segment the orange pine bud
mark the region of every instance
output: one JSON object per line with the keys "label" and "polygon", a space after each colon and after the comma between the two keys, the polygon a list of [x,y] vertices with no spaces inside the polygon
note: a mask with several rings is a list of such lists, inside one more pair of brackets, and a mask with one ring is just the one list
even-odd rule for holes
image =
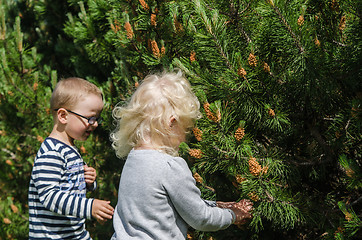
{"label": "orange pine bud", "polygon": [[265,62],[264,61],[263,70],[268,73],[270,72],[270,66]]}
{"label": "orange pine bud", "polygon": [[191,149],[189,150],[189,154],[192,158],[193,157],[197,159],[201,159],[202,158],[202,154],[203,154],[201,150],[199,149]]}
{"label": "orange pine bud", "polygon": [[235,132],[234,136],[237,141],[240,141],[245,135],[245,131],[244,129],[239,127]]}
{"label": "orange pine bud", "polygon": [[297,21],[298,25],[301,26],[304,24],[304,18],[302,14],[301,17],[300,15]]}
{"label": "orange pine bud", "polygon": [[252,175],[257,176],[259,175],[262,170],[261,165],[257,162],[256,158],[252,157],[250,157],[248,162],[249,164],[249,170]]}
{"label": "orange pine bud", "polygon": [[11,220],[7,218],[3,218],[3,222],[6,224],[10,224],[13,222]]}
{"label": "orange pine bud", "polygon": [[238,174],[234,177],[236,178],[236,182],[239,184],[240,184],[245,181],[246,181],[246,178],[243,177],[239,174]]}
{"label": "orange pine bud", "polygon": [[147,3],[143,0],[139,0],[139,1],[141,5],[145,10],[149,10],[149,7]]}
{"label": "orange pine bud", "polygon": [[156,15],[157,14],[152,13],[150,18],[151,24],[152,26],[156,27],[157,26]]}
{"label": "orange pine bud", "polygon": [[210,104],[206,102],[206,104],[205,102],[204,105],[203,104],[206,115],[208,119],[217,123],[221,120],[221,114],[219,110],[216,114],[216,116],[211,112],[210,108]]}
{"label": "orange pine bud", "polygon": [[269,108],[268,111],[269,116],[274,117],[275,117],[275,113],[273,109]]}
{"label": "orange pine bud", "polygon": [[12,203],[10,207],[15,214],[18,213],[19,209],[18,211],[18,207],[13,204]]}
{"label": "orange pine bud", "polygon": [[36,82],[34,82],[33,86],[33,90],[36,91],[38,87],[38,83]]}
{"label": "orange pine bud", "polygon": [[197,172],[193,174],[194,179],[195,177],[196,182],[201,183],[202,185],[203,181],[203,179]]}
{"label": "orange pine bud", "polygon": [[244,68],[240,67],[242,68],[239,68],[237,73],[239,76],[244,77],[248,74],[247,73]]}
{"label": "orange pine bud", "polygon": [[257,66],[257,60],[254,54],[252,53],[250,53],[248,58],[248,62],[250,66],[255,67]]}
{"label": "orange pine bud", "polygon": [[195,51],[191,51],[190,55],[190,59],[191,63],[195,61],[196,61],[196,52]]}
{"label": "orange pine bud", "polygon": [[128,22],[127,21],[124,25],[124,29],[125,28],[127,33],[127,37],[128,39],[132,39],[134,36],[134,35],[131,24]]}
{"label": "orange pine bud", "polygon": [[248,196],[251,200],[255,202],[259,201],[259,196],[254,192],[250,192],[248,195]]}
{"label": "orange pine bud", "polygon": [[157,42],[155,40],[151,40],[151,47],[153,55],[157,58],[160,58],[160,51],[158,47]]}
{"label": "orange pine bud", "polygon": [[44,141],[43,137],[42,137],[39,135],[36,137],[38,141],[42,143]]}
{"label": "orange pine bud", "polygon": [[193,128],[193,133],[197,141],[202,141],[202,131],[201,130],[197,128]]}

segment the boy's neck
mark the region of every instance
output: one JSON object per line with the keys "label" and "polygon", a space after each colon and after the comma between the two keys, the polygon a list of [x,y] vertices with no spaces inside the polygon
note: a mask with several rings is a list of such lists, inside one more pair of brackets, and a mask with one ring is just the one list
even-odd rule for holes
{"label": "boy's neck", "polygon": [[58,140],[62,142],[68,144],[66,145],[74,146],[74,140],[67,135],[64,131],[62,132],[58,131],[56,128],[56,126],[55,125],[52,131],[49,136],[50,137]]}

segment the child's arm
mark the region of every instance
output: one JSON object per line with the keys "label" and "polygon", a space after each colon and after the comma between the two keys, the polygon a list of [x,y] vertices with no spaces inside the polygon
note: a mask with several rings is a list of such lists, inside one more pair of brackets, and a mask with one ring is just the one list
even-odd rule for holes
{"label": "child's arm", "polygon": [[38,157],[34,164],[32,175],[32,179],[34,183],[34,189],[31,190],[39,196],[40,203],[47,209],[58,214],[66,216],[74,216],[80,218],[86,218],[90,219],[92,216],[92,209],[93,199],[89,199],[84,196],[74,195],[69,192],[72,188],[76,187],[74,182],[70,180],[66,183],[61,184],[62,174],[66,167],[63,156],[57,152],[48,152],[48,153]]}

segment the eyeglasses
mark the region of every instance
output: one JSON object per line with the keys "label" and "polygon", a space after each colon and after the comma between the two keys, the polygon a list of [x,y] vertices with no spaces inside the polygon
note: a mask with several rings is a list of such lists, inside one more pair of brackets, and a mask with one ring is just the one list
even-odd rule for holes
{"label": "eyeglasses", "polygon": [[[65,110],[67,111],[78,116],[88,120],[88,123],[91,125],[95,124],[96,121],[99,124],[101,124],[103,119],[101,118],[103,117],[98,117],[98,118],[94,116],[90,117],[86,117],[70,110],[66,109]],[[58,111],[59,109],[60,108],[56,109],[53,111]]]}

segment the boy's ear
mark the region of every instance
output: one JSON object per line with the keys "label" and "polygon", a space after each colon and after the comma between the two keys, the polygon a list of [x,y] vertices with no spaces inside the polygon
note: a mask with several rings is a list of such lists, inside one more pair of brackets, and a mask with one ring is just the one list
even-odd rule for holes
{"label": "boy's ear", "polygon": [[68,113],[64,108],[59,108],[57,111],[57,118],[60,123],[65,124],[67,123]]}

